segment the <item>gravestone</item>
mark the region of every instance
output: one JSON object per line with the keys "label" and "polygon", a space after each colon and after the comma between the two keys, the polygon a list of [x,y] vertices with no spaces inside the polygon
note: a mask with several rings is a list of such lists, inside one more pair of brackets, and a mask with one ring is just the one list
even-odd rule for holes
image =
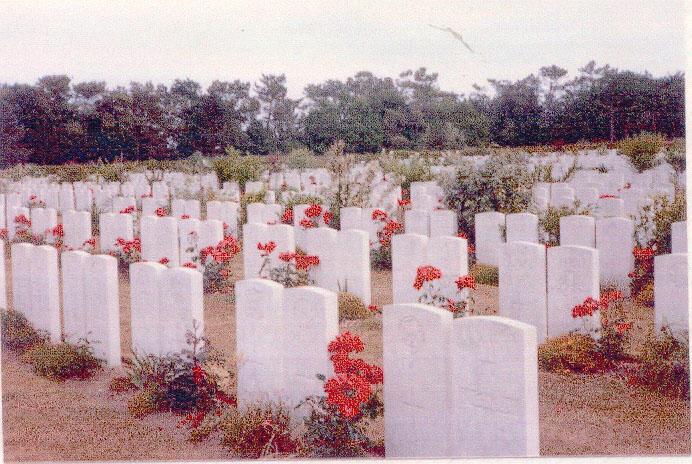
{"label": "gravestone", "polygon": [[451,423],[449,457],[483,457],[538,456],[540,452],[539,443],[539,419],[537,341],[535,328],[527,324],[497,316],[478,316],[454,320],[451,325],[450,376],[451,394],[449,399],[451,406],[449,413]]}
{"label": "gravestone", "polygon": [[538,216],[530,213],[517,213],[506,215],[505,219],[506,229],[506,242],[519,241],[538,243]]}
{"label": "gravestone", "polygon": [[500,252],[499,263],[499,308],[498,315],[525,323],[535,327],[539,344],[543,343],[547,334],[547,299],[546,276],[546,248],[541,244],[516,241],[504,244]]}
{"label": "gravestone", "polygon": [[105,360],[109,367],[118,367],[121,362],[119,301],[118,296],[118,267],[116,258],[106,255],[94,255],[81,251],[69,251],[61,254],[62,270],[64,327],[66,339],[74,343],[84,338],[91,342],[95,357]]}
{"label": "gravestone", "polygon": [[687,238],[686,221],[681,221],[672,223],[671,228],[671,237],[672,253],[687,253]]}
{"label": "gravestone", "polygon": [[596,329],[600,326],[600,316],[598,311],[592,316],[586,316],[582,318],[572,318],[572,310],[577,304],[582,304],[587,297],[591,297],[596,300],[600,298],[599,285],[599,255],[596,249],[578,246],[558,246],[548,248],[547,253],[548,328],[548,337],[553,338],[567,333],[573,330]]}
{"label": "gravestone", "polygon": [[64,235],[63,240],[66,247],[73,249],[79,249],[84,247],[86,241],[90,239],[92,235],[91,213],[86,211],[68,211],[63,213],[62,222],[63,220],[63,229]]}
{"label": "gravestone", "polygon": [[281,337],[277,335],[277,328],[282,327],[283,319],[283,287],[278,283],[264,279],[250,279],[238,281],[235,286],[236,319],[237,389],[238,404],[241,409],[257,401],[276,401],[283,397],[284,378],[283,373],[283,358],[284,352],[281,342]]}
{"label": "gravestone", "polygon": [[417,234],[426,236],[430,236],[430,224],[429,226],[430,216],[428,211],[419,209],[412,209],[405,212],[405,232],[408,234]]}
{"label": "gravestone", "polygon": [[674,253],[655,256],[654,261],[654,288],[655,324],[656,334],[664,326],[668,326],[675,335],[679,335],[684,331],[688,331],[689,305],[689,297],[688,278],[689,270],[687,260],[687,253]]}
{"label": "gravestone", "polygon": [[493,266],[497,266],[499,262],[498,257],[498,252],[500,247],[504,242],[502,230],[505,226],[505,214],[493,211],[489,212],[479,213],[475,215],[475,238],[476,256],[478,264],[484,264]]}
{"label": "gravestone", "polygon": [[629,285],[630,279],[628,275],[634,268],[634,258],[632,252],[634,245],[634,224],[632,220],[619,217],[599,218],[596,222],[596,242],[599,255],[599,265],[600,281],[602,286],[615,286],[625,294],[629,296]]}
{"label": "gravestone", "polygon": [[339,334],[337,297],[335,293],[321,288],[307,286],[285,289],[282,309],[283,315],[281,344],[284,354],[284,379],[286,402],[291,409],[307,397],[313,395],[320,395],[324,393],[323,384],[316,376],[322,374],[328,378],[333,375],[332,367],[327,350],[329,343]]}
{"label": "gravestone", "polygon": [[428,237],[417,234],[397,234],[392,237],[392,269],[393,299],[394,303],[414,303],[418,301],[420,292],[413,287],[418,267],[427,263],[427,247]]}
{"label": "gravestone", "polygon": [[450,431],[450,387],[447,358],[449,351],[449,342],[453,313],[436,307],[414,303],[386,305],[383,311],[383,350],[384,394],[385,446],[389,458],[423,458],[447,457]]}
{"label": "gravestone", "polygon": [[592,216],[578,215],[572,215],[568,216],[564,216],[560,218],[560,245],[565,246],[581,246],[595,248],[596,244],[595,239],[595,220]]}

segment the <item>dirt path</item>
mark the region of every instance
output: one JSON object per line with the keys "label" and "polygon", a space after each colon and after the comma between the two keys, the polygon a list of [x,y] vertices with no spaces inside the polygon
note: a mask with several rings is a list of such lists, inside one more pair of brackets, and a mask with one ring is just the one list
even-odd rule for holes
{"label": "dirt path", "polygon": [[[186,441],[186,431],[175,427],[178,418],[170,414],[155,414],[140,420],[130,417],[126,406],[128,395],[115,395],[108,390],[109,379],[122,374],[122,370],[104,370],[88,381],[52,382],[33,374],[29,367],[10,354],[2,353],[2,372],[3,428],[5,459],[11,461],[42,460],[212,460],[233,458],[213,439],[196,445]],[[615,375],[590,376],[560,375],[540,372],[539,381],[541,455],[583,455],[690,454],[690,422],[689,403],[627,388]],[[205,295],[205,330],[213,346],[221,349],[232,363],[235,348],[235,326],[234,307],[228,295]],[[382,364],[381,316],[363,320],[342,322],[341,329],[359,334],[367,345],[363,357],[372,362]],[[129,284],[123,277],[120,291],[123,353],[128,354],[130,345]],[[383,305],[391,302],[391,273],[373,272],[373,303]],[[483,313],[494,313],[497,303],[497,288],[480,286],[475,295],[477,308]],[[650,311],[640,308],[632,308],[637,318],[635,326],[643,330],[649,325]],[[379,423],[370,433],[381,436],[383,424]],[[240,278],[239,261],[233,275]]]}

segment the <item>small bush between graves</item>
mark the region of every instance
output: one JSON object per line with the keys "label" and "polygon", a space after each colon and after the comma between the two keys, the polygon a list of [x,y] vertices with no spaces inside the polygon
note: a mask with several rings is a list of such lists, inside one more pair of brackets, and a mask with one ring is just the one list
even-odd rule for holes
{"label": "small bush between graves", "polygon": [[85,379],[90,377],[103,366],[103,361],[93,356],[93,349],[86,340],[81,340],[76,344],[64,342],[58,344],[44,343],[35,344],[22,355],[22,359],[31,365],[36,373],[51,380],[61,381],[72,378]]}
{"label": "small bush between graves", "polygon": [[639,386],[650,390],[657,391],[664,395],[686,399],[690,399],[689,346],[687,333],[676,336],[667,328],[663,327],[659,334],[649,337],[645,343],[639,359],[640,363],[628,372],[628,386]]}
{"label": "small bush between graves", "polygon": [[17,353],[22,354],[35,345],[47,343],[48,339],[47,335],[34,329],[23,314],[13,310],[0,310],[1,323],[2,345],[4,348]]}
{"label": "small bush between graves", "polygon": [[686,151],[684,139],[676,139],[668,146],[664,152],[664,157],[667,163],[673,168],[676,173],[681,173],[685,171],[686,167]]}
{"label": "small bush between graves", "polygon": [[235,409],[229,410],[218,426],[222,433],[221,444],[235,456],[248,459],[255,459],[291,455],[295,455],[299,447],[299,441],[292,436],[289,413],[282,405],[266,404],[255,404],[241,410]]}
{"label": "small bush between graves", "polygon": [[333,366],[335,375],[328,379],[322,375],[318,375],[319,380],[325,381],[324,389],[327,396],[310,396],[299,406],[307,406],[310,412],[304,420],[305,432],[303,436],[306,456],[323,458],[346,457],[384,456],[384,449],[381,443],[374,443],[366,433],[367,424],[383,414],[382,392],[378,385],[383,383],[383,371],[377,366],[368,364],[361,359],[349,357],[354,353],[358,353],[364,351],[364,344],[358,336],[346,332],[330,342],[328,349]]}
{"label": "small bush between graves", "polygon": [[52,380],[60,381],[72,378],[85,379],[90,377],[102,366],[104,362],[94,357],[92,348],[87,340],[81,340],[77,343],[70,343],[64,342],[56,344],[50,343],[47,334],[36,330],[28,321],[24,315],[13,310],[1,310],[2,326],[2,343],[3,347],[20,355],[23,362],[31,364],[36,374],[46,377]]}
{"label": "small bush between graves", "polygon": [[665,138],[658,134],[644,132],[636,136],[629,137],[619,142],[617,149],[619,154],[625,157],[633,168],[640,173],[657,165],[657,155],[663,147],[665,142]]}
{"label": "small bush between graves", "polygon": [[538,348],[538,360],[539,368],[550,372],[563,373],[579,373],[590,374],[603,372],[609,370],[612,366],[611,362],[599,351],[596,341],[589,335],[578,333],[571,333],[549,339]]}
{"label": "small bush between graves", "polygon": [[[190,332],[188,336],[188,344],[192,347],[179,353],[163,356],[148,355],[140,356],[136,354],[124,362],[131,387],[124,379],[118,379],[118,384],[128,386],[119,390],[123,391],[133,388],[137,391],[128,402],[128,409],[133,416],[138,417],[161,411],[171,411],[177,414],[187,414],[177,425],[186,425],[193,429],[197,428],[211,412],[221,414],[221,410],[236,404],[235,398],[224,391],[221,386],[222,378],[221,372],[226,370],[220,354],[213,349],[207,340]],[[114,387],[112,380],[111,389],[117,391]]]}
{"label": "small bush between graves", "polygon": [[452,178],[446,180],[442,185],[445,192],[445,203],[449,209],[453,210],[457,213],[459,229],[468,232],[470,241],[475,243],[475,214],[487,211],[496,211],[504,213],[516,213],[524,211],[528,208],[532,197],[532,188],[535,181],[533,172],[529,170],[526,155],[519,153],[510,152],[491,155],[487,161],[477,169],[471,163],[465,162],[461,164]]}
{"label": "small bush between graves", "polygon": [[477,284],[489,285],[498,287],[499,283],[499,269],[493,266],[480,264],[476,263],[471,268],[470,274],[474,279]]}
{"label": "small bush between graves", "polygon": [[345,292],[338,292],[338,300],[339,320],[350,320],[363,319],[368,317],[371,315],[371,311],[366,306],[359,297],[351,293]]}
{"label": "small bush between graves", "polygon": [[581,207],[577,201],[573,207],[566,206],[560,207],[549,206],[546,210],[539,212],[539,232],[544,238],[543,242],[549,246],[558,246],[560,243],[560,218],[565,216],[576,215],[591,215],[590,209]]}
{"label": "small bush between graves", "polygon": [[[671,253],[671,240],[672,234],[671,229],[672,223],[686,220],[686,201],[685,192],[680,189],[676,189],[674,196],[672,200],[665,195],[658,195],[654,197],[652,203],[641,208],[639,222],[635,224],[635,237],[640,247],[648,247],[654,250],[656,255]],[[644,237],[651,237],[648,241]]]}
{"label": "small bush between graves", "polygon": [[232,147],[225,148],[226,156],[221,158],[216,158],[212,161],[212,165],[220,183],[236,181],[243,191],[246,183],[252,181],[257,181],[260,177],[261,173],[264,168],[264,164],[260,157],[248,155],[243,155]]}

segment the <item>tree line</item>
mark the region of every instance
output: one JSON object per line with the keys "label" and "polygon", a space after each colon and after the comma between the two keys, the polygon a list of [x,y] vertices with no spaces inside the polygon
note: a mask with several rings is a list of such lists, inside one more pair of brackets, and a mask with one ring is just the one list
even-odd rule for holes
{"label": "tree line", "polygon": [[648,73],[624,71],[590,62],[568,81],[566,70],[554,65],[541,68],[538,73],[516,81],[488,80],[488,88],[475,85],[469,96],[439,89],[438,75],[423,68],[403,72],[396,78],[378,77],[369,72],[360,72],[344,81],[332,80],[306,86],[301,100],[288,98],[285,75],[264,75],[255,83],[236,81],[215,81],[205,90],[195,80],[175,80],[171,86],[132,82],[129,87],[108,89],[105,82],[73,82],[65,75],[44,76],[34,84],[0,84],[0,161],[5,165],[21,162],[53,164],[77,161],[187,157],[195,151],[210,155],[222,154],[226,147],[261,155],[305,147],[319,154],[337,140],[342,140],[350,152],[378,152],[383,149],[453,149],[491,144],[514,146],[601,140],[613,141],[644,131],[657,132],[669,137],[684,137],[684,73],[655,78]]}

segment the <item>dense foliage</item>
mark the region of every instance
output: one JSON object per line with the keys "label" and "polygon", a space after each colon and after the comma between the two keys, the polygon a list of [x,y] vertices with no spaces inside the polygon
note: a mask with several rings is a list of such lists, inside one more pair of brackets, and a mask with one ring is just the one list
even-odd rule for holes
{"label": "dense foliage", "polygon": [[658,78],[589,63],[572,80],[566,81],[566,70],[555,66],[541,68],[539,73],[514,82],[489,80],[491,90],[477,85],[469,96],[440,90],[437,75],[422,68],[401,73],[398,78],[380,77],[362,71],[344,81],[334,80],[306,86],[302,100],[288,98],[285,75],[263,75],[258,83],[215,81],[205,90],[195,80],[175,80],[171,86],[132,82],[128,88],[107,89],[105,81],[73,83],[66,75],[43,76],[34,84],[0,84],[0,160],[4,166],[26,161],[38,164],[57,164],[73,161],[186,157],[196,152],[221,156],[228,147],[260,155],[306,147],[320,154],[336,141],[342,139],[348,152],[378,152],[382,149],[451,149],[495,143],[503,145],[561,144],[583,140],[618,140],[645,131],[681,138],[684,132],[684,75],[679,73]]}

